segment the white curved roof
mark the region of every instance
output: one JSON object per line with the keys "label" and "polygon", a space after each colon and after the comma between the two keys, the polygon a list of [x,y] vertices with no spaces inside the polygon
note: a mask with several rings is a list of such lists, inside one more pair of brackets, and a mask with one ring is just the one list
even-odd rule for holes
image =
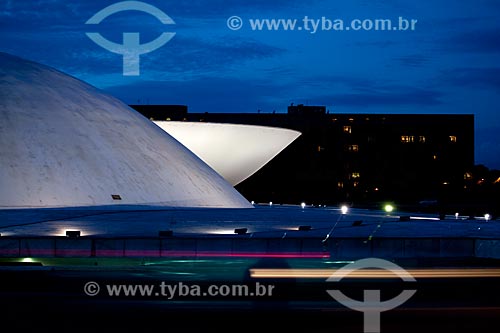
{"label": "white curved roof", "polygon": [[193,122],[161,121],[153,121],[160,127],[175,138],[198,156],[233,185],[240,183],[260,169],[297,138],[302,134],[293,130],[280,128],[249,125]]}
{"label": "white curved roof", "polygon": [[161,205],[176,207],[217,207],[248,208],[253,207],[232,186],[194,154],[146,118],[120,101],[83,82],[51,68],[0,52],[0,208],[23,207],[60,207],[129,204]]}

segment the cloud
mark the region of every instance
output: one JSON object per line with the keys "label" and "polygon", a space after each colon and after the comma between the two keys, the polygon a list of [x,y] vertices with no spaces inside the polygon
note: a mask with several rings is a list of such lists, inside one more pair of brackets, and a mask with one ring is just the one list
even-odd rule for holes
{"label": "cloud", "polygon": [[395,80],[391,80],[386,77],[382,79],[375,76],[362,76],[349,74],[341,75],[326,75],[295,77],[295,81],[290,81],[287,88],[291,93],[295,92],[300,93],[304,100],[316,101],[323,105],[330,105],[346,107],[346,109],[362,107],[363,108],[373,108],[401,106],[412,106],[416,107],[441,105],[443,94],[438,90],[426,85],[417,85],[413,86],[400,84]]}
{"label": "cloud", "polygon": [[486,68],[456,68],[452,70],[444,71],[441,80],[446,82],[455,86],[469,86],[481,88],[488,88],[500,92],[500,67],[490,67]]}
{"label": "cloud", "polygon": [[494,168],[500,170],[500,142],[498,139],[498,134],[500,131],[500,126],[490,125],[490,127],[485,127],[477,128],[476,133],[476,153],[475,151],[476,159],[476,164],[483,164],[491,168]]}
{"label": "cloud", "polygon": [[242,16],[251,13],[260,13],[268,11],[287,10],[299,7],[310,7],[317,0],[311,0],[306,3],[299,0],[275,0],[271,1],[265,0],[255,0],[251,1],[245,0],[200,0],[184,1],[172,0],[168,1],[162,0],[155,0],[150,3],[155,4],[160,8],[163,8],[170,13],[183,17],[193,17],[200,18],[217,17],[231,15],[238,15]]}
{"label": "cloud", "polygon": [[202,73],[215,70],[223,70],[236,63],[243,63],[248,60],[263,59],[270,58],[282,54],[285,50],[250,39],[244,39],[236,37],[227,37],[223,39],[215,40],[177,36],[165,47],[160,49],[156,52],[151,54],[151,58],[160,65],[159,69],[176,72],[195,71]]}
{"label": "cloud", "polygon": [[[169,43],[153,52],[140,56],[141,76],[146,79],[163,80],[170,80],[174,77],[188,77],[204,75],[215,72],[222,76],[236,74],[231,71],[233,65],[240,66],[248,61],[268,59],[279,55],[286,51],[276,47],[250,39],[244,39],[237,37],[229,37],[216,40],[186,37],[177,34]],[[111,74],[122,74],[122,56],[108,51],[95,44],[82,33],[76,32],[55,32],[50,34],[44,33],[45,38],[40,40],[37,33],[20,33],[8,36],[0,43],[2,50],[28,59],[40,62],[81,78],[104,76]],[[119,76],[117,84],[121,84]],[[98,84],[97,80],[90,83]]]}
{"label": "cloud", "polygon": [[492,28],[486,28],[486,27],[480,30],[468,31],[457,34],[446,40],[441,44],[445,51],[476,53],[496,53],[500,52],[500,32],[499,27]]}
{"label": "cloud", "polygon": [[[16,29],[23,29],[40,25],[47,22],[54,23],[64,21],[69,22],[75,19],[89,18],[97,12],[109,5],[119,2],[118,0],[81,0],[77,1],[57,0],[10,0],[0,2],[0,21],[2,25],[14,27],[16,22],[24,22]],[[289,10],[290,8],[306,6],[303,1],[295,0],[276,0],[272,1],[262,0],[254,0],[250,2],[245,0],[195,0],[189,1],[167,0],[148,0],[146,2],[177,18],[210,18],[231,15],[243,15],[247,13],[280,10]],[[306,5],[311,6],[311,0]]]}
{"label": "cloud", "polygon": [[189,81],[159,81],[136,82],[128,85],[109,87],[106,91],[129,104],[147,103],[152,104],[181,104],[188,105],[190,112],[254,112],[258,109],[272,111],[279,105],[285,106],[288,102],[282,101],[276,103],[275,96],[287,96],[287,87],[263,80],[259,81],[252,81],[234,78],[223,78],[206,76]]}
{"label": "cloud", "polygon": [[414,106],[418,107],[425,106],[433,106],[441,104],[442,93],[434,90],[405,87],[392,86],[379,89],[375,92],[343,93],[333,93],[328,97],[322,97],[325,100],[330,102],[326,104],[332,104],[337,106],[356,107],[374,107],[385,106],[389,107],[400,106]]}
{"label": "cloud", "polygon": [[429,57],[421,54],[412,54],[414,55],[409,55],[397,57],[394,59],[399,62],[402,66],[407,67],[421,67],[428,63],[429,59]]}
{"label": "cloud", "polygon": [[100,9],[98,2],[85,1],[36,0],[38,1],[8,1],[0,4],[0,27],[4,33],[21,32],[38,32],[51,31],[65,29],[75,30],[75,27],[83,22],[96,12],[96,9]]}

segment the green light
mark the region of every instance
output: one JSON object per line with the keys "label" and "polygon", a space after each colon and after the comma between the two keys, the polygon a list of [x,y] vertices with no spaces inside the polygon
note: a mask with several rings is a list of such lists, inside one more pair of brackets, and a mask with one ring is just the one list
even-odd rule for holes
{"label": "green light", "polygon": [[387,204],[384,206],[384,210],[388,213],[392,212],[394,209],[394,208],[391,204]]}

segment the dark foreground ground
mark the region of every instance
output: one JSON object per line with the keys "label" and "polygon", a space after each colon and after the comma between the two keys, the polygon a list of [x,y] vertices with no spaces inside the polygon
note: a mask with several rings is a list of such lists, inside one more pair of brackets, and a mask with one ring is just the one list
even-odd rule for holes
{"label": "dark foreground ground", "polygon": [[[104,267],[91,267],[87,265],[67,265],[39,266],[36,262],[17,265],[5,263],[0,268],[0,315],[3,328],[11,327],[13,332],[239,332],[363,332],[363,314],[345,307],[329,296],[326,289],[338,289],[353,299],[363,300],[363,291],[367,289],[381,290],[382,300],[391,299],[406,289],[418,290],[412,298],[397,308],[381,313],[381,332],[497,332],[500,324],[500,277],[477,277],[417,278],[417,282],[404,282],[398,278],[379,278],[347,279],[334,283],[321,278],[257,278],[249,276],[249,268],[312,268],[325,267],[325,260],[267,261],[263,266],[261,261],[232,259],[180,260],[165,260],[156,263],[123,265],[109,263]],[[247,285],[253,289],[257,284],[274,286],[272,295],[250,296],[207,296],[196,294],[196,285],[203,292],[213,285]],[[499,261],[470,259],[447,261],[442,259],[438,261],[419,262],[419,267],[408,267],[405,262],[397,263],[405,268],[433,268],[438,272],[440,268],[466,267],[483,270],[500,268]],[[109,296],[108,285],[154,285],[154,292],[147,296]],[[185,295],[178,294],[171,298],[158,288],[162,284],[181,285],[194,291]],[[97,282],[101,291],[95,296],[87,296],[84,287],[89,282]],[[345,264],[331,262],[328,267],[340,267]]]}

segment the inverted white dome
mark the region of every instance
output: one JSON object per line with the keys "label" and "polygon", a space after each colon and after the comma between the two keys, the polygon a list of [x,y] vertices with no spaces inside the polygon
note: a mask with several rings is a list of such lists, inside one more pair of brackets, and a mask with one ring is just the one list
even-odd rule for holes
{"label": "inverted white dome", "polygon": [[255,173],[271,160],[302,134],[297,131],[283,128],[249,125],[218,123],[163,121],[153,121],[159,126],[193,152],[228,181],[231,185],[237,185]]}
{"label": "inverted white dome", "polygon": [[149,120],[117,99],[79,80],[51,68],[0,52],[0,208],[31,207],[61,207],[130,204],[159,205],[175,207],[211,207],[248,208],[253,207],[232,186],[194,154]]}

